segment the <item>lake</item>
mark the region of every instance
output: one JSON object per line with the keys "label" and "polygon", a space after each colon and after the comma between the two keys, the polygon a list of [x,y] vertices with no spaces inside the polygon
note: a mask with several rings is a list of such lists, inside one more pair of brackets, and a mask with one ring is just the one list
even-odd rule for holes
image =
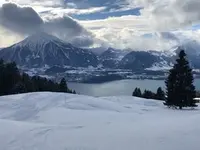
{"label": "lake", "polygon": [[[158,87],[163,87],[161,88],[165,89],[165,85],[163,80],[150,80],[146,79],[148,80],[121,80],[103,83],[97,84],[76,83],[68,83],[69,88],[76,90],[77,93],[85,95],[94,96],[111,96],[122,95],[131,96],[134,89],[137,87],[141,88],[141,90],[147,89],[155,92],[156,91]],[[197,90],[200,90],[200,79],[195,79],[194,85],[195,84]]]}

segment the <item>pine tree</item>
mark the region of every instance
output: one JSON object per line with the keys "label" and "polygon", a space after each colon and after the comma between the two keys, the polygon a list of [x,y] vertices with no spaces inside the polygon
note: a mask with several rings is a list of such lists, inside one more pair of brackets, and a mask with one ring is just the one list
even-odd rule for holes
{"label": "pine tree", "polygon": [[181,50],[178,58],[176,61],[176,63],[172,69],[170,70],[169,75],[165,83],[166,83],[167,97],[166,101],[164,104],[168,106],[180,107],[178,108],[181,109],[184,107],[196,107],[196,101],[193,99],[196,97],[196,93],[195,88],[193,84],[193,77],[192,70],[189,65],[189,63],[186,58],[186,54],[185,54],[184,50]]}
{"label": "pine tree", "polygon": [[164,105],[166,105],[170,107],[175,105],[176,97],[175,85],[176,83],[176,71],[173,67],[172,69],[170,69],[168,77],[165,82],[166,86],[166,95],[167,97],[165,102]]}
{"label": "pine tree", "polygon": [[157,90],[156,97],[157,100],[165,100],[165,93],[160,86]]}
{"label": "pine tree", "polygon": [[37,76],[30,77],[29,75],[24,73],[20,74],[20,72],[15,63],[11,62],[12,63],[6,63],[2,60],[0,60],[0,96],[4,95],[13,94],[23,93],[30,92],[48,91],[55,92],[59,92],[73,93],[75,94],[76,92],[71,90],[67,87],[66,80],[63,78],[59,84],[51,80]]}
{"label": "pine tree", "polygon": [[0,61],[0,96],[4,94],[4,85],[3,82],[4,84],[3,78],[4,80],[5,65],[3,60],[1,58]]}
{"label": "pine tree", "polygon": [[13,88],[12,87],[11,94],[15,94],[24,93],[28,92],[23,82],[18,82],[18,84],[17,82]]}
{"label": "pine tree", "polygon": [[141,88],[135,88],[134,92],[133,92],[132,96],[138,97],[142,97],[142,93],[140,89]]}
{"label": "pine tree", "polygon": [[157,97],[155,96],[156,94],[148,90],[145,90],[142,96],[143,98],[150,99],[155,99]]}
{"label": "pine tree", "polygon": [[11,91],[14,87],[20,80],[20,74],[18,69],[16,63],[12,62],[13,63],[9,63],[5,64],[5,68],[2,79],[3,81],[4,91],[3,89],[4,95],[7,95],[11,93]]}
{"label": "pine tree", "polygon": [[29,92],[35,92],[36,91],[34,85],[33,81],[32,81],[30,76],[29,78],[29,75],[25,73],[24,72],[21,76],[21,83],[22,81],[28,93]]}
{"label": "pine tree", "polygon": [[67,84],[65,78],[62,78],[59,85],[59,90],[60,92],[64,92],[68,93],[69,91],[68,86],[67,88]]}

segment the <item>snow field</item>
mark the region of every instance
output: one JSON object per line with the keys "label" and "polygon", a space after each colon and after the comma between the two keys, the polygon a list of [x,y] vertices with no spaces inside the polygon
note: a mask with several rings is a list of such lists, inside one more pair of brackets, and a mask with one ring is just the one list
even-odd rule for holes
{"label": "snow field", "polygon": [[190,149],[195,150],[200,150],[200,111],[198,108],[195,110],[172,110],[164,107],[161,101],[148,100],[132,97],[123,96],[111,97],[91,97],[87,96],[45,92],[43,93],[34,93],[15,95],[0,97],[0,149],[5,150],[135,150],[170,150],[186,150]]}

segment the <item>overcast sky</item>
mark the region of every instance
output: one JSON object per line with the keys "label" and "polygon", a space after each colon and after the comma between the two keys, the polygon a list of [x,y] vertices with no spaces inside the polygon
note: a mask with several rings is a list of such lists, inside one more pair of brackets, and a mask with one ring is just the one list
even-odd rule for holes
{"label": "overcast sky", "polygon": [[191,41],[195,41],[199,46],[200,40],[200,0],[0,0],[0,47],[7,46],[19,41],[36,32],[43,31],[57,36],[60,38],[77,46],[84,47],[98,47],[96,46],[112,47],[120,49],[145,50],[166,50],[178,45],[185,43],[191,43]]}

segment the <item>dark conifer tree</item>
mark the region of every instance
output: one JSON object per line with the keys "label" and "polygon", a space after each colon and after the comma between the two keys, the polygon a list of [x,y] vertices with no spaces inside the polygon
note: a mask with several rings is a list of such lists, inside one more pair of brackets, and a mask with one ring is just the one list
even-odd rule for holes
{"label": "dark conifer tree", "polygon": [[28,92],[26,88],[24,83],[23,82],[20,82],[16,83],[12,89],[10,94],[17,94],[24,93]]}
{"label": "dark conifer tree", "polygon": [[143,98],[150,99],[155,99],[156,97],[155,93],[152,92],[148,90],[145,90],[142,96]]}
{"label": "dark conifer tree", "polygon": [[166,97],[167,95],[166,100],[164,104],[165,105],[166,105],[170,107],[175,105],[176,97],[176,89],[175,87],[177,78],[176,80],[176,78],[177,74],[176,76],[177,73],[174,65],[174,68],[170,69],[168,77],[165,82],[166,86]]}
{"label": "dark conifer tree", "polygon": [[179,107],[179,109],[182,109],[184,107],[197,107],[196,102],[194,99],[196,95],[195,86],[194,88],[193,81],[194,80],[193,77],[192,70],[189,65],[189,63],[186,58],[186,54],[185,54],[184,50],[181,50],[178,58],[176,61],[176,63],[172,69],[170,70],[169,75],[165,83],[166,83],[167,97],[166,101],[164,104],[168,106],[172,106]]}
{"label": "dark conifer tree", "polygon": [[3,79],[3,92],[5,95],[10,94],[12,89],[15,85],[16,84],[20,81],[20,74],[18,69],[16,65],[16,63],[12,62],[14,63],[9,63],[5,64],[5,69],[4,71],[2,81]]}
{"label": "dark conifer tree", "polygon": [[73,90],[72,94],[76,94],[76,92],[77,91]]}
{"label": "dark conifer tree", "polygon": [[5,66],[4,62],[1,58],[0,61],[0,96],[4,94],[4,86],[3,88],[4,84],[2,83],[4,83],[3,78],[4,80]]}
{"label": "dark conifer tree", "polygon": [[134,92],[133,92],[132,96],[138,97],[142,97],[142,93],[140,89],[141,88],[135,88]]}
{"label": "dark conifer tree", "polygon": [[0,60],[0,96],[4,95],[13,94],[23,93],[30,92],[48,91],[55,92],[59,92],[73,93],[75,94],[76,92],[69,89],[68,88],[66,82],[65,78],[61,80],[60,84],[46,78],[44,78],[37,76],[31,77],[27,74],[23,73],[24,74],[20,74],[19,70],[16,65],[15,63],[6,63],[2,60]]}
{"label": "dark conifer tree", "polygon": [[156,95],[156,99],[159,100],[165,100],[165,92],[163,91],[161,87],[160,86],[157,90]]}
{"label": "dark conifer tree", "polygon": [[69,90],[67,86],[67,84],[65,78],[62,78],[59,85],[59,91],[62,92],[69,92]]}
{"label": "dark conifer tree", "polygon": [[137,96],[140,97],[142,97],[142,93],[139,87],[137,91]]}
{"label": "dark conifer tree", "polygon": [[27,91],[30,92],[35,92],[36,90],[34,86],[34,83],[29,75],[25,73],[24,72],[21,76],[21,81],[24,85]]}

